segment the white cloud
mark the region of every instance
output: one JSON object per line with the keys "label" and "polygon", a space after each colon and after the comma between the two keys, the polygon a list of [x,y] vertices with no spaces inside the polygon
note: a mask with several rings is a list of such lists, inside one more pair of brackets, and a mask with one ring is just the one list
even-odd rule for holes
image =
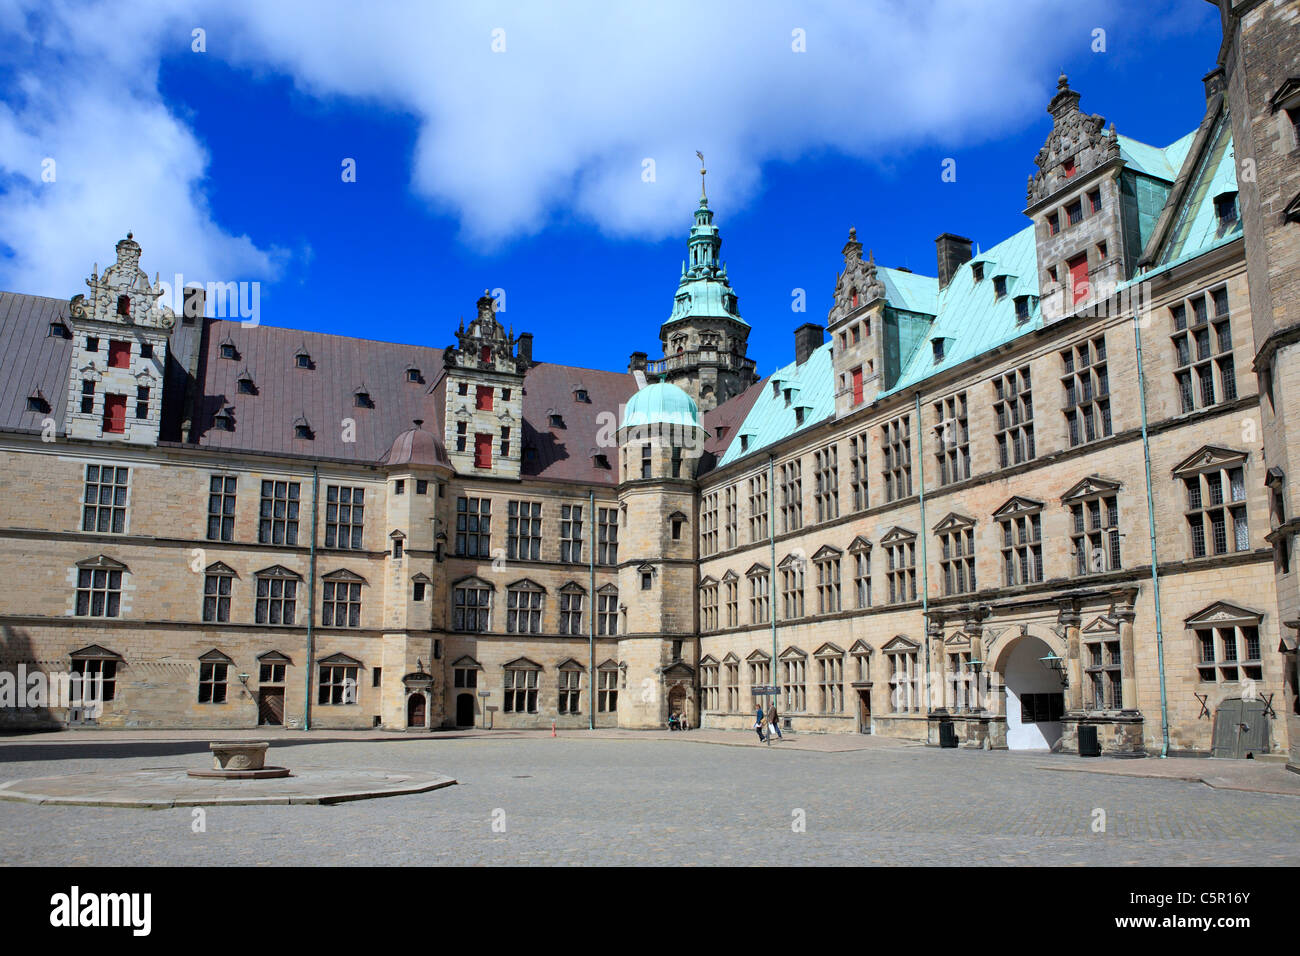
{"label": "white cloud", "polygon": [[[814,3],[793,14],[776,4],[741,2],[443,4],[222,0],[193,8],[160,0],[50,6],[30,0],[31,15],[0,14],[0,30],[42,40],[48,51],[19,60],[17,75],[28,91],[0,107],[0,174],[8,193],[0,198],[0,238],[16,255],[0,265],[0,284],[38,291],[65,290],[71,263],[82,272],[128,225],[142,238],[149,267],[229,277],[272,276],[280,254],[215,224],[204,200],[206,153],[187,125],[183,104],[164,104],[156,86],[160,58],[188,54],[191,27],[206,29],[208,53],[251,71],[286,73],[308,96],[353,98],[412,115],[420,125],[409,186],[435,208],[458,218],[466,240],[500,244],[563,219],[585,220],[612,236],[658,238],[677,232],[698,185],[695,149],[705,151],[714,206],[734,212],[761,189],[763,164],[831,150],[871,160],[925,144],[952,156],[1042,111],[1061,61],[1084,50],[1108,0],[1084,10],[1048,0]],[[40,156],[58,159],[58,184],[39,183]],[[656,160],[656,183],[641,181],[645,158]],[[795,29],[805,31],[807,52],[791,51]],[[491,50],[496,28],[505,30],[505,53]]]}

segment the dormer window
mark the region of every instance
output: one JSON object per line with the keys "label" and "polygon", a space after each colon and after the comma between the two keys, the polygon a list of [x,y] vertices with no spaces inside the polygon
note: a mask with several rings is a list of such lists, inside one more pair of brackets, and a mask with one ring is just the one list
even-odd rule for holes
{"label": "dormer window", "polygon": [[936,338],[932,340],[932,349],[934,361],[937,364],[943,360],[945,353],[945,340],[942,338]]}
{"label": "dormer window", "polygon": [[750,440],[750,435],[746,434],[742,434],[740,437],[741,441],[741,451],[744,452],[748,451]]}
{"label": "dormer window", "polygon": [[314,434],[308,422],[304,419],[300,419],[294,424],[295,438],[305,440],[313,440]]}
{"label": "dormer window", "polygon": [[999,300],[1007,295],[1007,282],[1005,276],[995,276],[993,279],[993,286],[995,294],[995,300]]}
{"label": "dormer window", "polygon": [[795,417],[797,425],[803,425],[805,410],[803,406],[795,408]]}
{"label": "dormer window", "polygon": [[1015,305],[1015,311],[1017,322],[1020,323],[1027,321],[1030,315],[1029,300],[1029,296],[1019,296],[1014,299]]}
{"label": "dormer window", "polygon": [[249,376],[241,376],[237,382],[237,390],[239,394],[256,394],[256,389],[254,381]]}
{"label": "dormer window", "polygon": [[419,369],[414,367],[406,368],[406,382],[417,383],[421,381],[421,374]]}
{"label": "dormer window", "polygon": [[70,337],[68,328],[61,318],[49,323],[49,337],[56,337],[66,339]]}
{"label": "dormer window", "polygon": [[27,397],[27,410],[40,413],[48,413],[50,410],[50,405],[41,392],[37,390]]}
{"label": "dormer window", "polygon": [[593,463],[595,467],[605,470],[609,470],[611,467],[610,463],[606,454],[597,454],[593,456]]}
{"label": "dormer window", "polygon": [[374,408],[374,402],[369,392],[363,390],[359,390],[353,394],[355,407],[366,408]]}
{"label": "dormer window", "polygon": [[984,277],[984,262],[974,262],[972,265],[972,275],[975,282],[981,282]]}
{"label": "dormer window", "polygon": [[1239,217],[1236,192],[1225,192],[1215,197],[1214,201],[1219,235],[1221,236],[1235,226]]}
{"label": "dormer window", "polygon": [[233,409],[227,407],[214,417],[214,426],[217,430],[226,431],[234,431]]}
{"label": "dormer window", "polygon": [[549,414],[549,426],[552,428],[566,428],[562,415],[555,413]]}
{"label": "dormer window", "polygon": [[298,352],[295,357],[295,364],[298,369],[310,369],[312,366],[311,356],[305,352]]}
{"label": "dormer window", "polygon": [[220,347],[220,357],[223,359],[237,359],[237,353],[234,345],[230,343],[223,343]]}
{"label": "dormer window", "polygon": [[577,389],[574,393],[575,401],[583,403],[589,403],[590,399],[586,389]]}

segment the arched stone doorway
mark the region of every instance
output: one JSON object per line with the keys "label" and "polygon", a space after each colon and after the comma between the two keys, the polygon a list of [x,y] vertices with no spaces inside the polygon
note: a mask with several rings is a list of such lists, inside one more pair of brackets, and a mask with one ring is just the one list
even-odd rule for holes
{"label": "arched stone doorway", "polygon": [[406,693],[406,729],[430,729],[430,703],[433,687],[433,676],[422,670],[405,675],[402,680]]}
{"label": "arched stone doorway", "polygon": [[410,693],[407,702],[407,712],[406,727],[411,728],[423,728],[427,725],[426,716],[426,696],[420,692]]}
{"label": "arched stone doorway", "polygon": [[679,685],[671,688],[668,695],[668,710],[669,714],[677,713],[680,717],[685,715],[689,726],[689,714],[687,714],[688,702],[688,696],[685,688]]}
{"label": "arched stone doorway", "polygon": [[1041,661],[1053,650],[1040,638],[1025,634],[1002,649],[997,670],[1003,684],[1007,748],[1011,750],[1050,750],[1060,740],[1063,728],[1061,720],[1064,710],[1064,690],[1059,673],[1050,668]]}

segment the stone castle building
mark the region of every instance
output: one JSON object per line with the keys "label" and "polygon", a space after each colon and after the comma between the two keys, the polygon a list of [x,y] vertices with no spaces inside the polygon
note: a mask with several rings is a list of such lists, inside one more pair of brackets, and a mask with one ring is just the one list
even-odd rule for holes
{"label": "stone castle building", "polygon": [[627,373],[568,367],[534,359],[532,335],[504,326],[488,294],[448,348],[392,344],[207,318],[201,289],[175,315],[140,267],[141,247],[128,234],[113,264],[70,301],[0,292],[0,474],[0,670],[91,675],[103,682],[103,708],[4,707],[7,725],[232,728],[281,723],[301,728],[662,727],[673,712],[697,726],[746,729],[770,689],[795,730],[876,734],[989,747],[1074,749],[1096,737],[1105,753],[1264,753],[1297,746],[1297,591],[1292,546],[1299,529],[1300,426],[1291,429],[1289,397],[1300,391],[1300,2],[1221,0],[1225,37],[1200,126],[1165,147],[1143,144],[1086,111],[1064,75],[1048,107],[1053,126],[1028,182],[1025,228],[976,254],[970,238],[940,234],[934,277],[880,266],[850,229],[827,323],[797,327],[793,363],[759,380],[709,204],[702,193],[677,291],[660,331],[661,357],[634,352]]}

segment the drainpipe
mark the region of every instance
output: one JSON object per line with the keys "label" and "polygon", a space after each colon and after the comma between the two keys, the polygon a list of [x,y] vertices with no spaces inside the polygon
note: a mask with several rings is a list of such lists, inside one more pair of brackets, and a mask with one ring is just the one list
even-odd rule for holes
{"label": "drainpipe", "polygon": [[916,441],[919,469],[919,494],[920,528],[923,625],[925,637],[926,713],[930,713],[931,691],[931,655],[930,632],[928,617],[928,566],[926,541],[928,533],[925,512],[925,481],[923,433],[921,418],[921,395],[919,391],[915,394]]}
{"label": "drainpipe", "polygon": [[316,543],[317,533],[319,476],[317,466],[313,466],[311,518],[311,533],[309,567],[308,598],[304,716],[303,731],[310,730],[312,687],[312,677],[314,650],[314,621],[316,569]]}
{"label": "drainpipe", "polygon": [[1135,305],[1133,312],[1140,406],[1141,410],[1141,430],[1144,459],[1151,561],[1151,574],[1153,585],[1156,643],[1157,647],[1161,710],[1162,740],[1161,758],[1167,757],[1169,749],[1169,733],[1166,680],[1163,645],[1163,634],[1154,509],[1146,404],[1145,381],[1143,369],[1140,314],[1145,310]]}
{"label": "drainpipe", "polygon": [[590,596],[589,619],[589,729],[594,729],[596,671],[595,666],[595,641],[596,619],[598,604],[595,581],[596,537],[597,518],[594,501],[594,491],[589,491],[590,550],[589,555],[589,592]]}
{"label": "drainpipe", "polygon": [[[769,601],[772,648],[772,657],[771,686],[779,690],[778,667],[778,653],[775,590],[776,562],[775,535],[775,495],[774,472],[774,456],[769,455],[769,539],[770,561],[769,586]],[[770,701],[775,701],[775,695]]]}

